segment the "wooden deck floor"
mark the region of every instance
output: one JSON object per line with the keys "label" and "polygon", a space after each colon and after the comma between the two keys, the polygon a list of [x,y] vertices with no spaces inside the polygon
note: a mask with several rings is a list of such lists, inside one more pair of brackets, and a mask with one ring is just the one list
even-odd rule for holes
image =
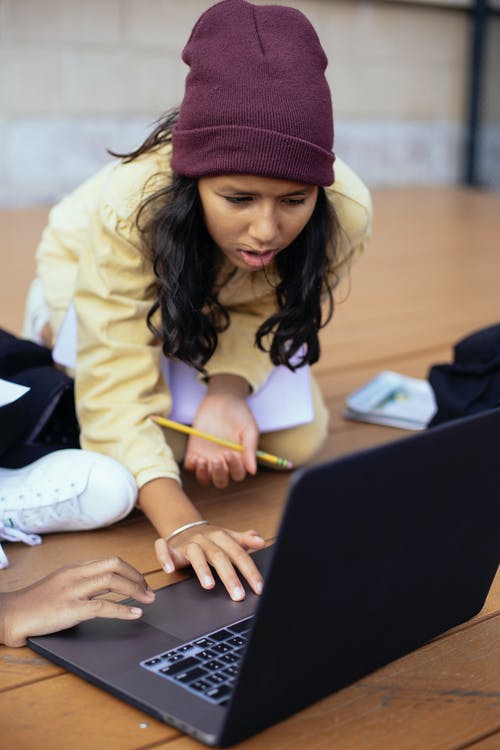
{"label": "wooden deck floor", "polygon": [[[338,291],[335,318],[323,335],[323,357],[315,370],[331,413],[330,434],[318,460],[401,437],[400,430],[344,421],[341,414],[346,395],[384,368],[423,378],[432,364],[451,360],[453,343],[475,329],[498,322],[500,315],[500,195],[462,189],[379,190],[374,193],[374,234],[367,253],[354,267],[349,281]],[[494,750],[500,747],[500,579],[498,575],[482,612],[471,621],[241,745],[241,748],[321,750]],[[199,747],[198,743],[42,659],[28,649],[0,648],[0,707],[2,748],[28,749],[184,750]],[[0,572],[2,591],[24,586],[67,561],[117,553],[145,573],[153,588],[178,579],[178,573],[168,578],[158,568],[153,551],[154,531],[138,512],[113,528],[76,534],[47,535],[41,547],[6,545],[11,567]],[[200,488],[188,477],[185,484],[204,514],[218,523],[259,529],[267,540],[274,539],[288,479],[282,475],[265,471],[241,485],[224,491]],[[47,215],[46,209],[0,211],[0,326],[20,332],[24,296],[33,272],[33,251]]]}

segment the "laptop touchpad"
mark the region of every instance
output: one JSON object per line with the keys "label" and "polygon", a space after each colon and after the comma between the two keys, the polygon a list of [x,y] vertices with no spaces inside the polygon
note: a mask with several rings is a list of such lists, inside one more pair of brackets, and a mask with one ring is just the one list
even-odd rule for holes
{"label": "laptop touchpad", "polygon": [[[246,598],[240,602],[233,602],[222,584],[219,580],[214,589],[207,591],[202,589],[197,579],[191,578],[158,590],[154,604],[143,608],[144,614],[142,620],[159,629],[169,633],[183,640],[188,640],[197,636],[252,615],[257,605],[258,598],[240,577],[246,592]],[[269,561],[272,546],[256,553],[252,556],[263,574]]]}

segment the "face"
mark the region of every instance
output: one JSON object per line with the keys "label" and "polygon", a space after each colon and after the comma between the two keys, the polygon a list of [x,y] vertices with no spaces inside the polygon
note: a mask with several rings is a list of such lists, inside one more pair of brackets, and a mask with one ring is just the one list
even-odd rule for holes
{"label": "face", "polygon": [[284,180],[246,175],[231,175],[201,177],[198,182],[198,188],[208,232],[220,250],[236,267],[255,272],[270,264],[278,253],[284,250],[300,233],[310,219],[315,206],[318,190],[316,186]]}

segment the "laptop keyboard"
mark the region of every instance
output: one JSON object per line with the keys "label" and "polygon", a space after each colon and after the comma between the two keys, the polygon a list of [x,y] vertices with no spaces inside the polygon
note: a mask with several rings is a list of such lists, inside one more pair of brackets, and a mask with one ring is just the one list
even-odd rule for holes
{"label": "laptop keyboard", "polygon": [[228,703],[239,667],[240,661],[247,642],[247,636],[253,618],[250,617],[206,634],[175,648],[139,662],[141,666],[213,703],[224,706]]}

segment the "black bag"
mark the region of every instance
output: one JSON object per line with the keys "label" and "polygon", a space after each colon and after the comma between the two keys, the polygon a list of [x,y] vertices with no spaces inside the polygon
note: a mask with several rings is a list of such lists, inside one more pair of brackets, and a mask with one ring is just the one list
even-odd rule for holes
{"label": "black bag", "polygon": [[73,380],[54,366],[50,350],[0,329],[0,378],[31,388],[24,396],[9,404],[0,408],[0,466],[16,468],[29,464],[46,454],[64,448],[79,448],[79,429],[75,409]]}
{"label": "black bag", "polygon": [[454,360],[452,364],[442,364],[433,366],[429,372],[428,379],[436,397],[437,411],[428,426],[432,427],[443,422],[490,409],[500,406],[500,325],[498,324],[475,332],[458,342],[454,348]]}

